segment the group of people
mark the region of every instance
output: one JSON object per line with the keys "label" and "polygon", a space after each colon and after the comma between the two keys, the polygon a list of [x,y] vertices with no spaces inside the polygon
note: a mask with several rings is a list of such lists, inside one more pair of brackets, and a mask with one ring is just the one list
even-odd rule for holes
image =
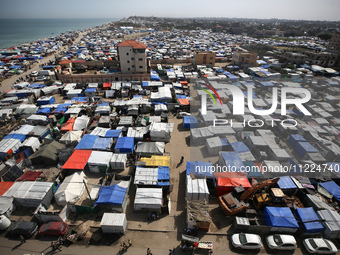
{"label": "group of people", "polygon": [[132,242],[130,238],[128,241],[128,245],[126,245],[125,241],[122,245],[121,251],[127,251],[128,248],[132,246]]}

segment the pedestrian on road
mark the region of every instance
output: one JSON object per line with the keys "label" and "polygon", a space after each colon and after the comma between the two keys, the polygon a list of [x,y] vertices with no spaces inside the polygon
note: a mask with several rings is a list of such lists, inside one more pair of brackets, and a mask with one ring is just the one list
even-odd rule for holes
{"label": "pedestrian on road", "polygon": [[132,246],[132,242],[130,238],[128,241],[129,247]]}
{"label": "pedestrian on road", "polygon": [[24,237],[25,236],[21,235],[19,237],[21,244],[25,243],[26,242]]}
{"label": "pedestrian on road", "polygon": [[147,248],[147,255],[152,255],[151,250],[150,248]]}

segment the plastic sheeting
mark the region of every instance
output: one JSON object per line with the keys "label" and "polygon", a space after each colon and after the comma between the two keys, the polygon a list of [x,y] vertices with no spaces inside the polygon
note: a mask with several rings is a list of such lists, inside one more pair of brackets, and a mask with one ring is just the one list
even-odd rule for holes
{"label": "plastic sheeting", "polygon": [[116,138],[120,137],[121,133],[122,130],[117,130],[105,128],[97,127],[91,132],[91,135],[97,135],[97,136],[109,138],[109,137]]}
{"label": "plastic sheeting", "polygon": [[70,118],[63,126],[61,129],[61,131],[73,131],[73,127],[75,122],[75,118]]}
{"label": "plastic sheeting", "polygon": [[119,138],[118,139],[115,148],[115,152],[118,153],[125,153],[129,154],[133,153],[134,147],[134,138],[130,137],[121,137]]}
{"label": "plastic sheeting", "polygon": [[87,150],[75,150],[64,165],[63,165],[62,169],[65,170],[84,170],[85,167],[92,152],[93,151]]}
{"label": "plastic sheeting", "polygon": [[302,159],[307,153],[318,153],[319,151],[315,148],[308,142],[297,142],[295,147],[294,149],[298,154]]}
{"label": "plastic sheeting", "polygon": [[80,131],[69,131],[59,139],[59,143],[60,142],[67,145],[67,144],[76,143],[80,142],[83,131],[79,130]]}
{"label": "plastic sheeting", "polygon": [[299,228],[298,222],[297,221],[291,211],[290,208],[286,207],[270,207],[266,206],[263,212],[263,218],[267,226],[275,227],[292,228]]}
{"label": "plastic sheeting", "polygon": [[80,130],[84,130],[87,126],[90,120],[90,118],[86,116],[82,116],[77,118],[76,119],[73,126],[73,130],[77,131]]}
{"label": "plastic sheeting", "polygon": [[251,185],[246,175],[246,173],[236,172],[221,172],[219,173],[214,173],[216,180],[217,196],[220,196],[232,191],[234,187],[242,186],[243,188],[247,189],[251,187]]}
{"label": "plastic sheeting", "polygon": [[163,142],[138,142],[136,149],[136,153],[140,154],[141,155],[163,155],[164,153],[165,147],[165,143]]}
{"label": "plastic sheeting", "polygon": [[196,161],[190,162],[192,161],[187,161],[186,175],[190,175],[192,172],[196,178],[203,177],[207,177],[212,178],[213,176],[213,166],[211,162],[206,162]]}
{"label": "plastic sheeting", "polygon": [[160,210],[162,206],[162,188],[137,188],[136,193],[134,204],[134,209],[137,210],[147,209],[154,210]]}
{"label": "plastic sheeting", "polygon": [[288,189],[296,189],[297,187],[293,181],[289,176],[282,176],[277,183],[277,186],[281,189],[283,190]]}
{"label": "plastic sheeting", "polygon": [[241,158],[239,156],[236,152],[221,152],[220,155],[219,162],[221,167],[224,166],[233,171],[240,171],[241,169],[244,165]]}
{"label": "plastic sheeting", "polygon": [[184,128],[188,129],[191,128],[198,128],[198,122],[196,118],[197,117],[191,116],[184,116],[183,121]]}
{"label": "plastic sheeting", "polygon": [[127,192],[127,188],[120,187],[119,185],[115,185],[111,186],[105,186],[101,187],[98,198],[95,204],[95,206],[102,204],[122,205],[123,205],[124,200]]}
{"label": "plastic sheeting", "polygon": [[340,202],[340,186],[338,186],[334,181],[331,181],[327,182],[319,183],[322,187],[326,189],[329,193],[333,195],[336,200],[336,201]]}
{"label": "plastic sheeting", "polygon": [[312,207],[306,207],[304,208],[299,208],[295,210],[295,215],[296,213],[297,219],[301,222],[302,222],[303,227],[306,231],[306,233],[317,233],[322,232],[324,228],[320,222],[319,223],[319,219],[317,215]]}

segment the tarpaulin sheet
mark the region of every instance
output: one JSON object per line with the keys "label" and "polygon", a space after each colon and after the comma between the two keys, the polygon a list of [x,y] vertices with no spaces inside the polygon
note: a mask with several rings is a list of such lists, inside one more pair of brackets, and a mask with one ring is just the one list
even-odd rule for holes
{"label": "tarpaulin sheet", "polygon": [[246,172],[248,176],[248,178],[262,177],[262,173],[261,173],[259,168],[253,163],[255,162],[249,161],[244,161],[243,163],[246,168],[247,171]]}
{"label": "tarpaulin sheet", "polygon": [[220,157],[222,157],[227,168],[230,169],[236,169],[236,171],[240,171],[240,169],[244,166],[242,160],[239,155],[235,152],[222,152],[220,155]]}
{"label": "tarpaulin sheet", "polygon": [[224,194],[232,191],[234,187],[242,186],[243,188],[247,189],[251,187],[251,185],[246,175],[246,173],[236,172],[221,172],[217,173],[213,173],[216,179],[217,192],[217,196],[220,196]]}
{"label": "tarpaulin sheet", "polygon": [[75,150],[71,156],[69,158],[62,168],[63,170],[68,169],[79,170],[83,170],[85,167],[92,152],[93,151],[87,150]]}
{"label": "tarpaulin sheet", "polygon": [[73,127],[75,120],[75,118],[72,118],[70,119],[65,123],[61,129],[61,131],[73,131]]}
{"label": "tarpaulin sheet", "polygon": [[190,101],[187,99],[182,99],[178,98],[179,103],[182,105],[190,105]]}
{"label": "tarpaulin sheet", "polygon": [[94,144],[96,140],[99,136],[93,135],[85,134],[81,140],[78,144],[75,149],[78,150],[83,149],[81,150],[92,149]]}
{"label": "tarpaulin sheet", "polygon": [[295,147],[296,143],[299,142],[306,142],[307,140],[301,135],[292,134],[291,136],[290,134],[289,140],[289,144],[293,147]]}
{"label": "tarpaulin sheet", "polygon": [[110,149],[112,142],[112,138],[104,138],[98,137],[95,141],[93,145],[92,149],[105,150],[106,150]]}
{"label": "tarpaulin sheet", "polygon": [[276,227],[295,228],[299,228],[298,222],[297,221],[292,213],[290,208],[286,207],[270,207],[266,206],[263,212],[263,218],[267,226]]}
{"label": "tarpaulin sheet", "polygon": [[0,196],[1,196],[15,183],[13,182],[9,182],[3,181],[1,182],[0,183]]}
{"label": "tarpaulin sheet", "polygon": [[289,176],[282,176],[277,183],[277,186],[281,189],[296,189],[297,187],[293,181]]}
{"label": "tarpaulin sheet", "polygon": [[322,231],[323,231],[324,227],[323,226],[319,221],[319,219],[313,208],[314,207],[306,207],[304,208],[297,208],[295,211],[297,218],[302,224],[307,233],[318,233]]}
{"label": "tarpaulin sheet", "polygon": [[87,102],[87,97],[75,97],[71,98],[71,101],[80,102]]}
{"label": "tarpaulin sheet", "polygon": [[16,180],[18,181],[34,181],[44,172],[40,171],[27,171],[18,179]]}
{"label": "tarpaulin sheet", "polygon": [[233,142],[235,143],[231,143],[231,145],[234,151],[236,151],[238,153],[248,152],[250,151],[248,147],[242,142]]}
{"label": "tarpaulin sheet", "polygon": [[322,187],[326,189],[330,194],[332,194],[337,201],[340,202],[340,186],[338,186],[334,181],[331,181],[327,182],[319,183]]}
{"label": "tarpaulin sheet", "polygon": [[20,134],[9,134],[2,139],[16,139],[21,141],[22,142],[26,139],[26,135]]}
{"label": "tarpaulin sheet", "polygon": [[85,93],[92,93],[96,92],[96,88],[86,88]]}
{"label": "tarpaulin sheet", "polygon": [[52,112],[55,113],[60,113],[64,114],[67,110],[67,108],[65,107],[59,107],[59,106]]}
{"label": "tarpaulin sheet", "polygon": [[103,83],[103,89],[110,89],[111,87],[111,82],[107,83]]}
{"label": "tarpaulin sheet", "polygon": [[108,130],[105,135],[104,137],[108,138],[112,137],[113,138],[118,138],[120,135],[122,130],[114,130],[110,129],[112,130]]}
{"label": "tarpaulin sheet", "polygon": [[37,112],[38,115],[39,113],[42,114],[46,114],[51,113],[51,109],[53,108],[46,107],[39,109]]}
{"label": "tarpaulin sheet", "polygon": [[121,205],[123,204],[124,200],[127,190],[126,188],[123,188],[117,185],[112,185],[114,186],[105,186],[101,187],[99,193],[98,198],[95,204],[95,206],[102,204],[106,204]]}
{"label": "tarpaulin sheet", "polygon": [[190,175],[190,173],[194,173],[195,176],[198,175],[209,177],[213,177],[213,170],[212,166],[213,166],[211,162],[206,162],[196,161],[190,162],[192,161],[187,161],[186,175]]}
{"label": "tarpaulin sheet", "polygon": [[170,156],[163,156],[153,155],[149,158],[150,157],[142,157],[140,160],[140,162],[145,162],[145,166],[169,166],[170,164]]}
{"label": "tarpaulin sheet", "polygon": [[193,128],[198,128],[198,122],[196,118],[197,117],[191,116],[184,116],[184,128],[188,128],[186,129]]}
{"label": "tarpaulin sheet", "polygon": [[170,180],[170,174],[169,167],[165,167],[162,166],[158,167],[158,175],[157,179],[160,181],[165,180]]}
{"label": "tarpaulin sheet", "polygon": [[117,142],[115,148],[115,152],[118,153],[132,153],[134,149],[134,138],[132,137],[121,137],[117,139]]}
{"label": "tarpaulin sheet", "polygon": [[306,154],[307,153],[318,153],[319,151],[315,148],[308,142],[297,142],[295,147],[294,149],[302,159]]}

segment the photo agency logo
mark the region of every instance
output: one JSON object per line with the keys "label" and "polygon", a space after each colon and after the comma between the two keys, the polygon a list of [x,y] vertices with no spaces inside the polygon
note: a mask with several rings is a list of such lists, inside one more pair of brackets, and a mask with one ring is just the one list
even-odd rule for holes
{"label": "photo agency logo", "polygon": [[[241,89],[234,85],[225,85],[224,88],[229,90],[232,95],[232,113],[234,116],[239,115],[244,115],[246,105],[253,116],[264,116],[272,114],[277,110],[279,102],[279,98],[281,99],[280,103],[281,107],[281,116],[287,116],[287,105],[294,105],[300,112],[307,116],[311,116],[311,114],[303,104],[307,103],[311,99],[311,95],[310,91],[304,88],[280,88],[280,98],[278,92],[278,88],[272,88],[272,106],[268,109],[256,109],[253,102],[254,94],[252,85],[247,87],[247,100],[245,100],[245,95]],[[223,104],[219,94],[213,87],[205,83],[197,83],[207,88],[199,88],[207,93],[201,95],[201,115],[207,115],[207,94],[212,98],[215,105],[217,105],[216,101],[209,89],[213,92],[218,99],[222,107]],[[214,125],[233,125],[233,121],[224,119],[214,119]],[[253,127],[255,122],[259,123],[263,125],[266,120],[260,119],[251,119],[242,124]],[[293,119],[286,119],[280,123],[289,123],[289,126],[297,126],[297,121]],[[270,120],[273,126],[274,120]]]}

